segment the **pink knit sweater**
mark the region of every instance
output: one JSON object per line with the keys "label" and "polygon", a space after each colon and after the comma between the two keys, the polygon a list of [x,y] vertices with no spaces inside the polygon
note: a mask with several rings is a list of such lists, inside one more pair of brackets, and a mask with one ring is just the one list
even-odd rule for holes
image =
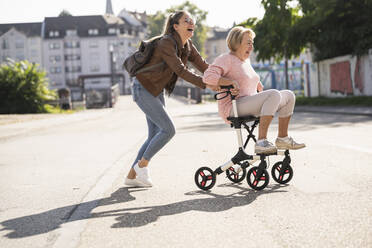
{"label": "pink knit sweater", "polygon": [[[220,77],[223,77],[237,81],[239,85],[240,90],[239,94],[236,99],[243,96],[249,96],[253,95],[257,93],[257,87],[260,80],[259,75],[255,72],[250,63],[250,60],[242,61],[237,57],[233,54],[227,53],[228,54],[223,54],[216,58],[212,65],[211,63],[208,68],[204,73],[203,79],[204,83],[212,85],[217,85]],[[227,97],[223,99],[218,101],[218,106],[219,114],[228,124],[227,118],[230,114],[232,103],[230,97]]]}

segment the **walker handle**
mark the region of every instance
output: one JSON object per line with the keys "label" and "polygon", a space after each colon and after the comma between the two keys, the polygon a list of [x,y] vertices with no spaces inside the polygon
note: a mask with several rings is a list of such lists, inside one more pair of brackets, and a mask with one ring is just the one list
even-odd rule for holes
{"label": "walker handle", "polygon": [[[223,86],[220,86],[221,89],[226,89],[225,91],[221,91],[221,92],[215,94],[214,96],[215,100],[220,100],[225,98],[230,95],[231,99],[234,100],[235,98],[235,96],[231,94],[231,89],[235,88],[234,87],[233,85],[227,85]],[[220,97],[217,96],[221,94],[225,94],[224,96]]]}

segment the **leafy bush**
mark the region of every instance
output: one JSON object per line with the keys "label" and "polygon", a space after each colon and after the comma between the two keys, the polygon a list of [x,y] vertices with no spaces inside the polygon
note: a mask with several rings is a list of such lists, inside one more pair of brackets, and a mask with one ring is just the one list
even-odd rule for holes
{"label": "leafy bush", "polygon": [[34,64],[27,61],[14,62],[9,60],[9,62],[0,66],[0,114],[31,113],[41,113],[46,112],[45,103],[48,100],[52,100],[56,98],[55,92],[48,89],[48,84],[46,76],[46,72],[39,69],[37,64]]}

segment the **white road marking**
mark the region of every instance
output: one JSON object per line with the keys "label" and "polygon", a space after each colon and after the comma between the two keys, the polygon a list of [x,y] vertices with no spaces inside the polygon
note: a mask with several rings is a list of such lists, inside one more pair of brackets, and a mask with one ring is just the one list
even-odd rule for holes
{"label": "white road marking", "polygon": [[338,192],[355,192],[357,189],[347,184],[343,181],[337,179],[331,175],[318,172],[314,169],[305,167],[296,167],[294,176],[290,184],[298,189],[303,192],[310,193]]}
{"label": "white road marking", "polygon": [[372,148],[368,149],[368,148],[361,147],[350,145],[345,145],[333,143],[330,143],[330,145],[336,146],[342,148],[353,150],[366,153],[372,154]]}

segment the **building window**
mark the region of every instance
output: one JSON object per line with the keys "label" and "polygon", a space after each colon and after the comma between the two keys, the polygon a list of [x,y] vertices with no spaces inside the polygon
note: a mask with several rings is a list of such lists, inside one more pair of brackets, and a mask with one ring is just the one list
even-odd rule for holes
{"label": "building window", "polygon": [[18,55],[16,57],[17,62],[18,61],[20,61],[25,59],[25,56],[22,54]]}
{"label": "building window", "polygon": [[39,55],[38,50],[34,49],[32,49],[30,53],[31,55],[31,57],[38,57]]}
{"label": "building window", "polygon": [[65,60],[67,61],[80,60],[81,56],[80,58],[80,55],[76,54],[68,54],[70,55],[65,55]]}
{"label": "building window", "polygon": [[19,49],[23,49],[24,47],[24,41],[22,40],[16,40],[15,45],[16,48]]}
{"label": "building window", "polygon": [[99,33],[98,29],[89,29],[88,32],[89,35],[98,35]]}
{"label": "building window", "polygon": [[66,36],[76,36],[77,34],[77,30],[66,30]]}
{"label": "building window", "polygon": [[115,28],[109,28],[108,30],[108,34],[116,34],[117,33],[117,29]]}
{"label": "building window", "polygon": [[67,85],[72,86],[76,86],[80,83],[78,83],[78,79],[67,79],[66,82]]}
{"label": "building window", "polygon": [[49,56],[49,60],[51,63],[55,63],[61,61],[61,56],[59,55],[51,55],[53,56]]}
{"label": "building window", "polygon": [[69,67],[65,67],[65,71],[68,73],[79,72],[81,72],[81,66],[67,66]]}
{"label": "building window", "polygon": [[55,82],[57,81],[53,81],[49,84],[51,84],[51,86],[59,86],[63,85],[62,82],[59,81]]}
{"label": "building window", "polygon": [[99,72],[100,70],[100,69],[99,65],[91,65],[90,67],[90,71],[93,72]]}
{"label": "building window", "polygon": [[59,31],[51,30],[53,31],[49,31],[49,37],[59,37]]}
{"label": "building window", "polygon": [[3,50],[8,49],[9,49],[9,43],[7,39],[4,39],[2,42],[2,49],[5,49]]}
{"label": "building window", "polygon": [[57,74],[61,73],[62,69],[61,71],[61,67],[50,67],[50,70],[49,70],[51,74]]}
{"label": "building window", "polygon": [[49,43],[49,49],[52,50],[59,49],[60,48],[60,44],[58,43],[52,42],[54,43]]}
{"label": "building window", "polygon": [[80,42],[78,41],[67,41],[64,43],[64,47],[67,48],[79,48],[80,46]]}

